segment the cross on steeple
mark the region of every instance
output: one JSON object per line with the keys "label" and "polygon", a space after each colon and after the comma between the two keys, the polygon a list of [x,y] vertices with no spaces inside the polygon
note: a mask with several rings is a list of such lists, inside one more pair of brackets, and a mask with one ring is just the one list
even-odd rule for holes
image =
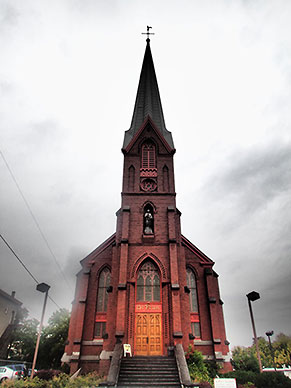
{"label": "cross on steeple", "polygon": [[151,33],[150,30],[151,29],[153,28],[151,26],[147,26],[147,32],[146,33],[142,33],[142,34],[147,35],[147,40],[145,41],[150,42],[149,35],[154,35],[154,33]]}

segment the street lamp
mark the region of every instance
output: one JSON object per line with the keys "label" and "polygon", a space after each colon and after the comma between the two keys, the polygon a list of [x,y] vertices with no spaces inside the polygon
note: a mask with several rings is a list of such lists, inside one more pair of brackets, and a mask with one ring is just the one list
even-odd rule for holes
{"label": "street lamp", "polygon": [[41,283],[37,285],[36,289],[41,292],[46,294],[45,295],[43,307],[41,319],[38,333],[36,345],[35,349],[33,362],[32,366],[31,379],[34,377],[34,373],[37,357],[40,340],[41,333],[42,329],[44,316],[48,295],[48,292],[50,288],[50,286],[45,283]]}
{"label": "street lamp", "polygon": [[259,293],[253,291],[246,295],[247,296],[249,308],[251,319],[253,330],[254,337],[256,348],[259,365],[260,373],[262,373],[262,366],[261,359],[259,351],[258,342],[256,332],[254,318],[251,303],[259,299],[260,299],[260,297]]}
{"label": "street lamp", "polygon": [[271,341],[271,337],[274,333],[273,329],[272,331],[269,331],[265,333],[268,338],[269,344],[270,349],[273,362],[274,370],[276,373],[276,366],[275,362],[273,349]]}

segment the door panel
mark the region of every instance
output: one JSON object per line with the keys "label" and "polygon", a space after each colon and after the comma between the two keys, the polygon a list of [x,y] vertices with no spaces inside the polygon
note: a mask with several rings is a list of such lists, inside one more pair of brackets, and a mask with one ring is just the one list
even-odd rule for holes
{"label": "door panel", "polygon": [[161,355],[162,353],[161,323],[161,314],[148,314],[136,314],[135,351],[135,355],[150,355],[148,356],[157,355]]}
{"label": "door panel", "polygon": [[139,355],[147,355],[147,319],[146,314],[138,314],[136,318],[136,351],[137,351]]}

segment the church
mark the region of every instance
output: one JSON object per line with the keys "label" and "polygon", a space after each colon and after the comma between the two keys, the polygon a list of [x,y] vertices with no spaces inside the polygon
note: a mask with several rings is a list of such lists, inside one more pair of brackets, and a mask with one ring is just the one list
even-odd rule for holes
{"label": "church", "polygon": [[78,274],[67,343],[62,361],[68,363],[72,374],[81,367],[83,372],[95,371],[107,375],[114,356],[117,344],[129,344],[133,358],[137,356],[149,357],[173,355],[176,347],[183,349],[183,357],[190,344],[203,354],[205,359],[214,360],[220,364],[222,373],[231,370],[228,343],[226,339],[222,302],[219,292],[218,276],[213,268],[214,262],[201,251],[181,233],[181,213],[176,206],[176,199],[173,158],[176,151],[171,133],[166,128],[148,34],[133,114],[129,130],[125,131],[122,149],[124,160],[121,206],[117,213],[116,232],[81,261],[82,268]]}

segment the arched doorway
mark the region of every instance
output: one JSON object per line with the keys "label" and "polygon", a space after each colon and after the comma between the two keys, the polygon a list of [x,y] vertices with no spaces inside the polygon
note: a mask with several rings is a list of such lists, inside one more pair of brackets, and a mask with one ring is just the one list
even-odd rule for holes
{"label": "arched doorway", "polygon": [[162,314],[161,288],[160,283],[160,276],[159,269],[152,260],[146,259],[142,264],[137,272],[136,291],[135,316],[135,355],[143,355],[147,356],[160,355],[162,354],[162,324],[161,320]]}

